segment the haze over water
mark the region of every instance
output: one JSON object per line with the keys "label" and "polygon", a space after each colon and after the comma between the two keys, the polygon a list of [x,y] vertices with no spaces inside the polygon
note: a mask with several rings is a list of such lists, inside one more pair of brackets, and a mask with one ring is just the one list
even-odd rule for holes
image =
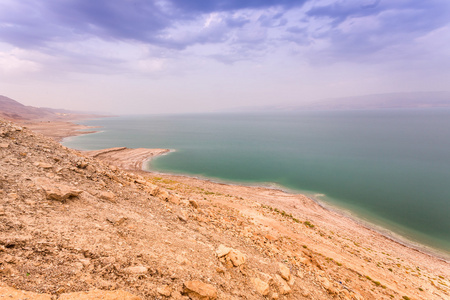
{"label": "haze over water", "polygon": [[324,194],[319,200],[346,210],[362,219],[381,226],[412,240],[450,253],[450,109],[408,109],[398,110],[303,112],[276,114],[225,114],[158,116],[141,116],[110,118],[81,122],[87,125],[102,126],[101,132],[66,139],[63,145],[74,148],[88,150],[120,146],[175,149],[173,153],[151,160],[150,170],[212,178],[218,180],[249,184],[275,185],[291,190],[305,192],[311,195]]}

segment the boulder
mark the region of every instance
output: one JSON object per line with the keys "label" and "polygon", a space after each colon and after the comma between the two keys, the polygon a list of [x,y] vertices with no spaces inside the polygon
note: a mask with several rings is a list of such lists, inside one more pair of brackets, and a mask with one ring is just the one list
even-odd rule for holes
{"label": "boulder", "polygon": [[184,283],[183,292],[183,294],[188,296],[192,299],[201,300],[210,300],[217,299],[217,290],[213,285],[207,284],[197,280],[193,280],[195,281],[189,281]]}

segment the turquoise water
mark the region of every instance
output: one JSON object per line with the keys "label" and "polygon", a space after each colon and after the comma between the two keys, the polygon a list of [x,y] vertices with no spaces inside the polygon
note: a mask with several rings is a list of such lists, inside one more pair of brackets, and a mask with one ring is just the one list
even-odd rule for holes
{"label": "turquoise water", "polygon": [[133,147],[167,148],[177,150],[151,161],[150,169],[156,171],[191,175],[247,184],[275,184],[291,190],[325,194],[320,200],[350,211],[359,218],[384,227],[409,239],[450,253],[450,109],[410,109],[404,110],[306,112],[283,114],[227,114],[120,117],[86,121],[82,124],[102,127],[101,132],[66,139],[64,145],[74,148],[88,150],[120,146]]}

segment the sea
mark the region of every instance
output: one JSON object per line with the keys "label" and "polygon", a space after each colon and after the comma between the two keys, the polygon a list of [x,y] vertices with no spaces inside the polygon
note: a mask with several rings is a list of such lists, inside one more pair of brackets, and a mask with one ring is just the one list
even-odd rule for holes
{"label": "sea", "polygon": [[121,146],[172,149],[170,153],[153,159],[143,167],[147,170],[164,173],[179,174],[235,184],[264,186],[281,189],[293,193],[302,193],[325,206],[337,210],[402,241],[432,250],[449,258],[450,252],[450,108],[421,108],[339,111],[310,111],[274,113],[227,113],[207,114],[123,116],[79,121],[80,125],[99,126],[97,133],[66,138],[62,145],[81,150],[92,150]]}

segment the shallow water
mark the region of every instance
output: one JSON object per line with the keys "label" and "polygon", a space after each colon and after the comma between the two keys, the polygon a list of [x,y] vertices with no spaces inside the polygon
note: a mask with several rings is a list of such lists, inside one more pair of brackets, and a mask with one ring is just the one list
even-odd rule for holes
{"label": "shallow water", "polygon": [[247,184],[275,184],[291,190],[307,191],[311,194],[325,194],[320,200],[350,211],[361,219],[377,224],[414,241],[443,250],[450,254],[450,109],[410,109],[404,110],[350,111],[306,112],[283,114],[227,114],[120,117],[86,121],[81,123],[88,125],[103,126],[100,133],[69,138],[63,144],[73,148],[89,150],[120,146],[176,149],[176,151],[152,160],[149,167],[156,171],[192,175]]}

